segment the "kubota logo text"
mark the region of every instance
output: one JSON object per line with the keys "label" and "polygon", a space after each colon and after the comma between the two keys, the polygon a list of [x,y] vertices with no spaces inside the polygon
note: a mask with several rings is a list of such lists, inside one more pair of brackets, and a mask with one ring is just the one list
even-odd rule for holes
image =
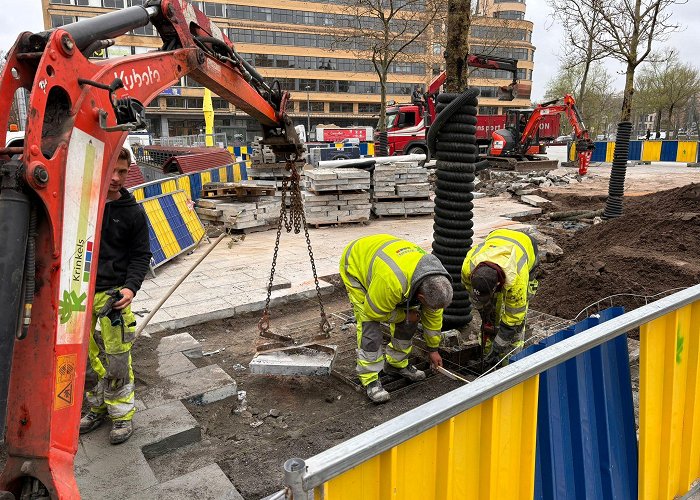
{"label": "kubota logo text", "polygon": [[137,73],[135,69],[132,69],[130,73],[125,73],[123,69],[118,75],[116,71],[114,73],[115,78],[121,79],[126,90],[130,90],[134,88],[139,88],[145,85],[150,85],[155,82],[156,83],[160,82],[161,78],[158,70],[152,70],[149,65],[144,73]]}

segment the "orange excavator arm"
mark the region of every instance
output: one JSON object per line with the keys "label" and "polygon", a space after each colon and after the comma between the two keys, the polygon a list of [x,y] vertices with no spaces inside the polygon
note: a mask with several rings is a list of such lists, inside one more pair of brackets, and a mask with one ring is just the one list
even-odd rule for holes
{"label": "orange excavator arm", "polygon": [[[0,225],[0,313],[0,430],[5,432],[8,457],[0,478],[0,494],[7,490],[19,498],[22,491],[38,491],[51,498],[75,499],[80,497],[73,473],[73,460],[76,452],[96,273],[103,209],[112,170],[128,131],[145,127],[144,105],[187,75],[254,117],[263,127],[264,142],[283,158],[299,161],[303,149],[285,110],[289,94],[268,83],[236,53],[234,46],[214,23],[184,0],[147,0],[143,5],[112,12],[41,33],[21,33],[9,53],[0,81],[0,130],[7,131],[13,99],[19,87],[30,91],[24,146],[5,148],[4,135],[0,134],[0,212],[5,223]],[[104,60],[89,60],[91,54],[114,43],[112,39],[151,22],[163,39],[162,49],[144,54]]]}
{"label": "orange excavator arm", "polygon": [[576,137],[576,149],[580,175],[585,175],[594,149],[594,145],[586,128],[582,118],[576,106],[574,97],[568,94],[561,98],[539,104],[533,111],[520,137],[520,147],[522,151],[526,151],[539,129],[540,122],[544,116],[564,113],[572,127]]}

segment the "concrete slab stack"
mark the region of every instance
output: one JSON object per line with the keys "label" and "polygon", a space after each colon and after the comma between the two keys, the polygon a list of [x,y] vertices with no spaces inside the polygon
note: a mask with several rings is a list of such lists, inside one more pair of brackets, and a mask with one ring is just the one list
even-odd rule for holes
{"label": "concrete slab stack", "polygon": [[379,216],[396,215],[401,216],[431,214],[434,208],[434,204],[430,199],[430,186],[428,178],[428,170],[413,162],[397,162],[394,163],[376,166],[372,175],[372,181],[371,196],[374,213]]}
{"label": "concrete slab stack", "polygon": [[304,171],[304,186],[306,190],[303,195],[306,219],[309,224],[316,225],[325,225],[349,222],[363,222],[369,220],[371,206],[370,197],[368,190],[370,186],[370,173],[361,169],[349,168],[336,168],[334,169],[312,169]]}
{"label": "concrete slab stack", "polygon": [[281,198],[269,196],[250,201],[240,201],[233,198],[203,199],[198,200],[195,209],[201,221],[216,225],[224,225],[227,229],[242,230],[250,230],[256,228],[265,228],[275,225],[279,216],[281,204]]}

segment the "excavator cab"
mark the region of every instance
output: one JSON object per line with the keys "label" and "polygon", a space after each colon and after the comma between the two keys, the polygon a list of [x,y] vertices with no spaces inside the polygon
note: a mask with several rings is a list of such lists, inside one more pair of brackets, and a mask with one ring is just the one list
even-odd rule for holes
{"label": "excavator cab", "polygon": [[516,143],[520,142],[521,137],[524,132],[530,118],[534,110],[532,109],[508,109],[506,112],[506,129],[510,130]]}

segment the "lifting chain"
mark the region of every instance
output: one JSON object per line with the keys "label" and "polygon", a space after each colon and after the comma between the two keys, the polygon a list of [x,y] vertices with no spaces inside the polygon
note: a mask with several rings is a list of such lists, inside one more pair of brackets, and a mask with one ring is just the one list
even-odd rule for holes
{"label": "lifting chain", "polygon": [[[320,310],[320,322],[319,329],[321,333],[320,337],[325,338],[330,336],[331,326],[324,309],[308,228],[305,216],[300,184],[301,178],[298,169],[292,160],[287,160],[286,169],[291,173],[283,179],[282,186],[280,214],[277,224],[277,231],[270,276],[267,289],[267,295],[263,314],[258,323],[258,329],[261,336],[271,338],[281,337],[270,332],[270,314],[269,309],[281,235],[283,226],[287,233],[299,234],[303,227]],[[289,192],[289,206],[287,206],[287,196]]]}

